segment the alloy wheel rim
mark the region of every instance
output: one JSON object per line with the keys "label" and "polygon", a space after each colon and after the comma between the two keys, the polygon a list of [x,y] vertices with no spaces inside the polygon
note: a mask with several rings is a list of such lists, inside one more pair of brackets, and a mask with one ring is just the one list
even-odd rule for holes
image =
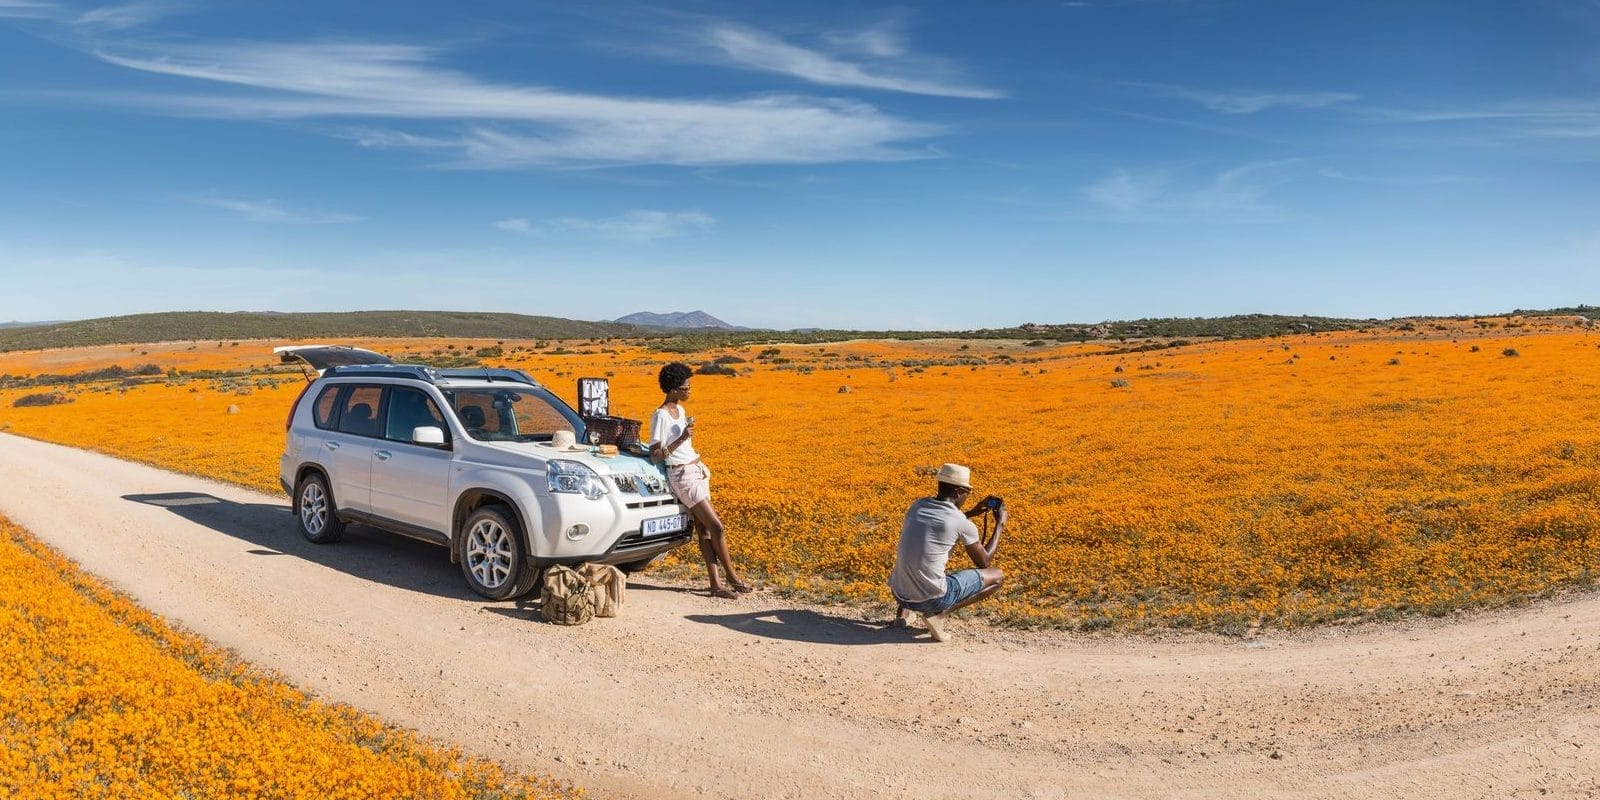
{"label": "alloy wheel rim", "polygon": [[326,520],[326,498],[319,485],[315,483],[310,483],[303,490],[301,500],[301,521],[306,530],[314,535],[320,533]]}
{"label": "alloy wheel rim", "polygon": [[506,529],[491,520],[480,520],[470,530],[467,542],[467,566],[476,581],[486,589],[495,590],[508,579],[511,570],[512,552],[510,539]]}

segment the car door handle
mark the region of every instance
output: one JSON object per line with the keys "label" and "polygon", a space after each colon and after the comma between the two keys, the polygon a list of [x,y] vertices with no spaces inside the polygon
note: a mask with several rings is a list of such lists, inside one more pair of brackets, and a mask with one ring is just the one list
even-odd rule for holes
{"label": "car door handle", "polygon": [[324,443],[326,447],[331,450],[337,450],[340,446],[338,442],[328,441]]}
{"label": "car door handle", "polygon": [[387,460],[392,457],[392,452],[385,450],[378,450],[374,452],[374,456],[379,460]]}

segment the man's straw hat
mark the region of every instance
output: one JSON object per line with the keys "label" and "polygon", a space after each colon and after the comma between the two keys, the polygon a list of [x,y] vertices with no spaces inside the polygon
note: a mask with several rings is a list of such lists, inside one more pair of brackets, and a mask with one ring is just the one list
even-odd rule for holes
{"label": "man's straw hat", "polygon": [[962,465],[951,463],[945,463],[939,469],[936,477],[939,482],[953,485],[958,487],[970,489],[970,469]]}
{"label": "man's straw hat", "polygon": [[555,431],[549,444],[552,449],[562,452],[574,452],[587,451],[589,447],[577,444],[575,435],[571,430],[562,429]]}

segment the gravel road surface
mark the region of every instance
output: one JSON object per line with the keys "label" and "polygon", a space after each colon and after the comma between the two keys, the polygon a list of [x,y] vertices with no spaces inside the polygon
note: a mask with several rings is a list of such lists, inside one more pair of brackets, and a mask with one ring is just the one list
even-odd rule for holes
{"label": "gravel road surface", "polygon": [[766,592],[728,602],[644,573],[633,577],[622,616],[574,628],[542,624],[532,602],[489,603],[469,593],[444,550],[356,525],[339,545],[305,543],[288,513],[287,499],[0,433],[0,511],[148,608],[317,693],[526,770],[550,772],[603,796],[649,800],[681,798],[1435,798],[1600,797],[1600,596],[1579,594],[1518,609],[1376,626],[1348,626],[1237,639],[1172,633],[1138,636],[1014,632],[956,620],[951,644],[934,644],[925,634],[890,631],[854,610],[796,604]]}

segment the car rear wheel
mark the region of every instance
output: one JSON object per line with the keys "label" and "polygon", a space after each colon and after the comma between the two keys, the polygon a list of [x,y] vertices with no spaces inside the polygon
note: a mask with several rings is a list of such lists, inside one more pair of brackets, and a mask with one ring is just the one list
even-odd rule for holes
{"label": "car rear wheel", "polygon": [[493,600],[505,600],[527,594],[537,581],[538,569],[528,556],[520,530],[504,506],[490,505],[474,511],[462,525],[462,546],[460,562],[469,587],[478,594]]}
{"label": "car rear wheel", "polygon": [[311,542],[320,544],[336,542],[341,539],[345,524],[338,517],[332,495],[323,476],[319,473],[312,473],[303,478],[295,495],[295,513],[304,537]]}

